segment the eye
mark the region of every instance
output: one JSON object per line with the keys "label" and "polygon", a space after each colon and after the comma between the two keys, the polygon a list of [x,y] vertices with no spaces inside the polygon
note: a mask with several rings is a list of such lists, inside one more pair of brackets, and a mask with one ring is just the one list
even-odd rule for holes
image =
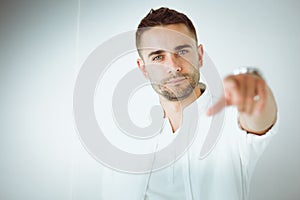
{"label": "eye", "polygon": [[154,57],[153,56],[152,61],[160,61],[164,58],[163,57],[162,55],[158,55]]}
{"label": "eye", "polygon": [[187,54],[188,52],[188,50],[184,49],[180,50],[176,53],[181,56]]}

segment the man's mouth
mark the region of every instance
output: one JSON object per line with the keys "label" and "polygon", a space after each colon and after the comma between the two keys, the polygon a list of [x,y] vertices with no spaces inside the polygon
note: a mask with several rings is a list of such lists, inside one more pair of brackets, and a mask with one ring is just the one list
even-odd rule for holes
{"label": "man's mouth", "polygon": [[180,77],[176,78],[173,78],[167,81],[166,84],[168,84],[173,85],[178,84],[186,80],[186,78],[184,77]]}

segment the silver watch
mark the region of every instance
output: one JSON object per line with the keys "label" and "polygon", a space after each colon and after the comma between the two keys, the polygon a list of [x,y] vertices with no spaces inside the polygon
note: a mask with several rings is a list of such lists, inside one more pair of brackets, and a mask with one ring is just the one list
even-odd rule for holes
{"label": "silver watch", "polygon": [[259,69],[254,67],[241,67],[237,68],[237,69],[233,71],[233,75],[246,74],[253,74],[258,76],[262,78],[263,78],[263,76]]}

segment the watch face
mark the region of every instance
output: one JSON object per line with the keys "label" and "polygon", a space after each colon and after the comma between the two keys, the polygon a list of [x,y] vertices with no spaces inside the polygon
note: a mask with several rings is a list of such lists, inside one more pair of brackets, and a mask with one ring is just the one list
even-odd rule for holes
{"label": "watch face", "polygon": [[235,75],[244,74],[253,74],[258,76],[262,78],[262,75],[258,68],[252,67],[241,67],[233,71],[234,76]]}

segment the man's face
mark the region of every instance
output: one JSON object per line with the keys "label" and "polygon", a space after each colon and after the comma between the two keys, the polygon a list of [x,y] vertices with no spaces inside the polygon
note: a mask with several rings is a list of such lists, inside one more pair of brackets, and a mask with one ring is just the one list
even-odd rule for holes
{"label": "man's face", "polygon": [[199,68],[202,64],[202,56],[203,52],[201,44],[198,48],[192,33],[188,29],[184,24],[177,24],[175,25],[171,25],[154,27],[144,32],[141,37],[140,44],[140,54],[143,59],[138,59],[138,65],[145,76],[147,78],[151,81],[152,86],[157,93],[169,100],[175,101],[184,99],[190,95],[198,84],[200,79]]}

